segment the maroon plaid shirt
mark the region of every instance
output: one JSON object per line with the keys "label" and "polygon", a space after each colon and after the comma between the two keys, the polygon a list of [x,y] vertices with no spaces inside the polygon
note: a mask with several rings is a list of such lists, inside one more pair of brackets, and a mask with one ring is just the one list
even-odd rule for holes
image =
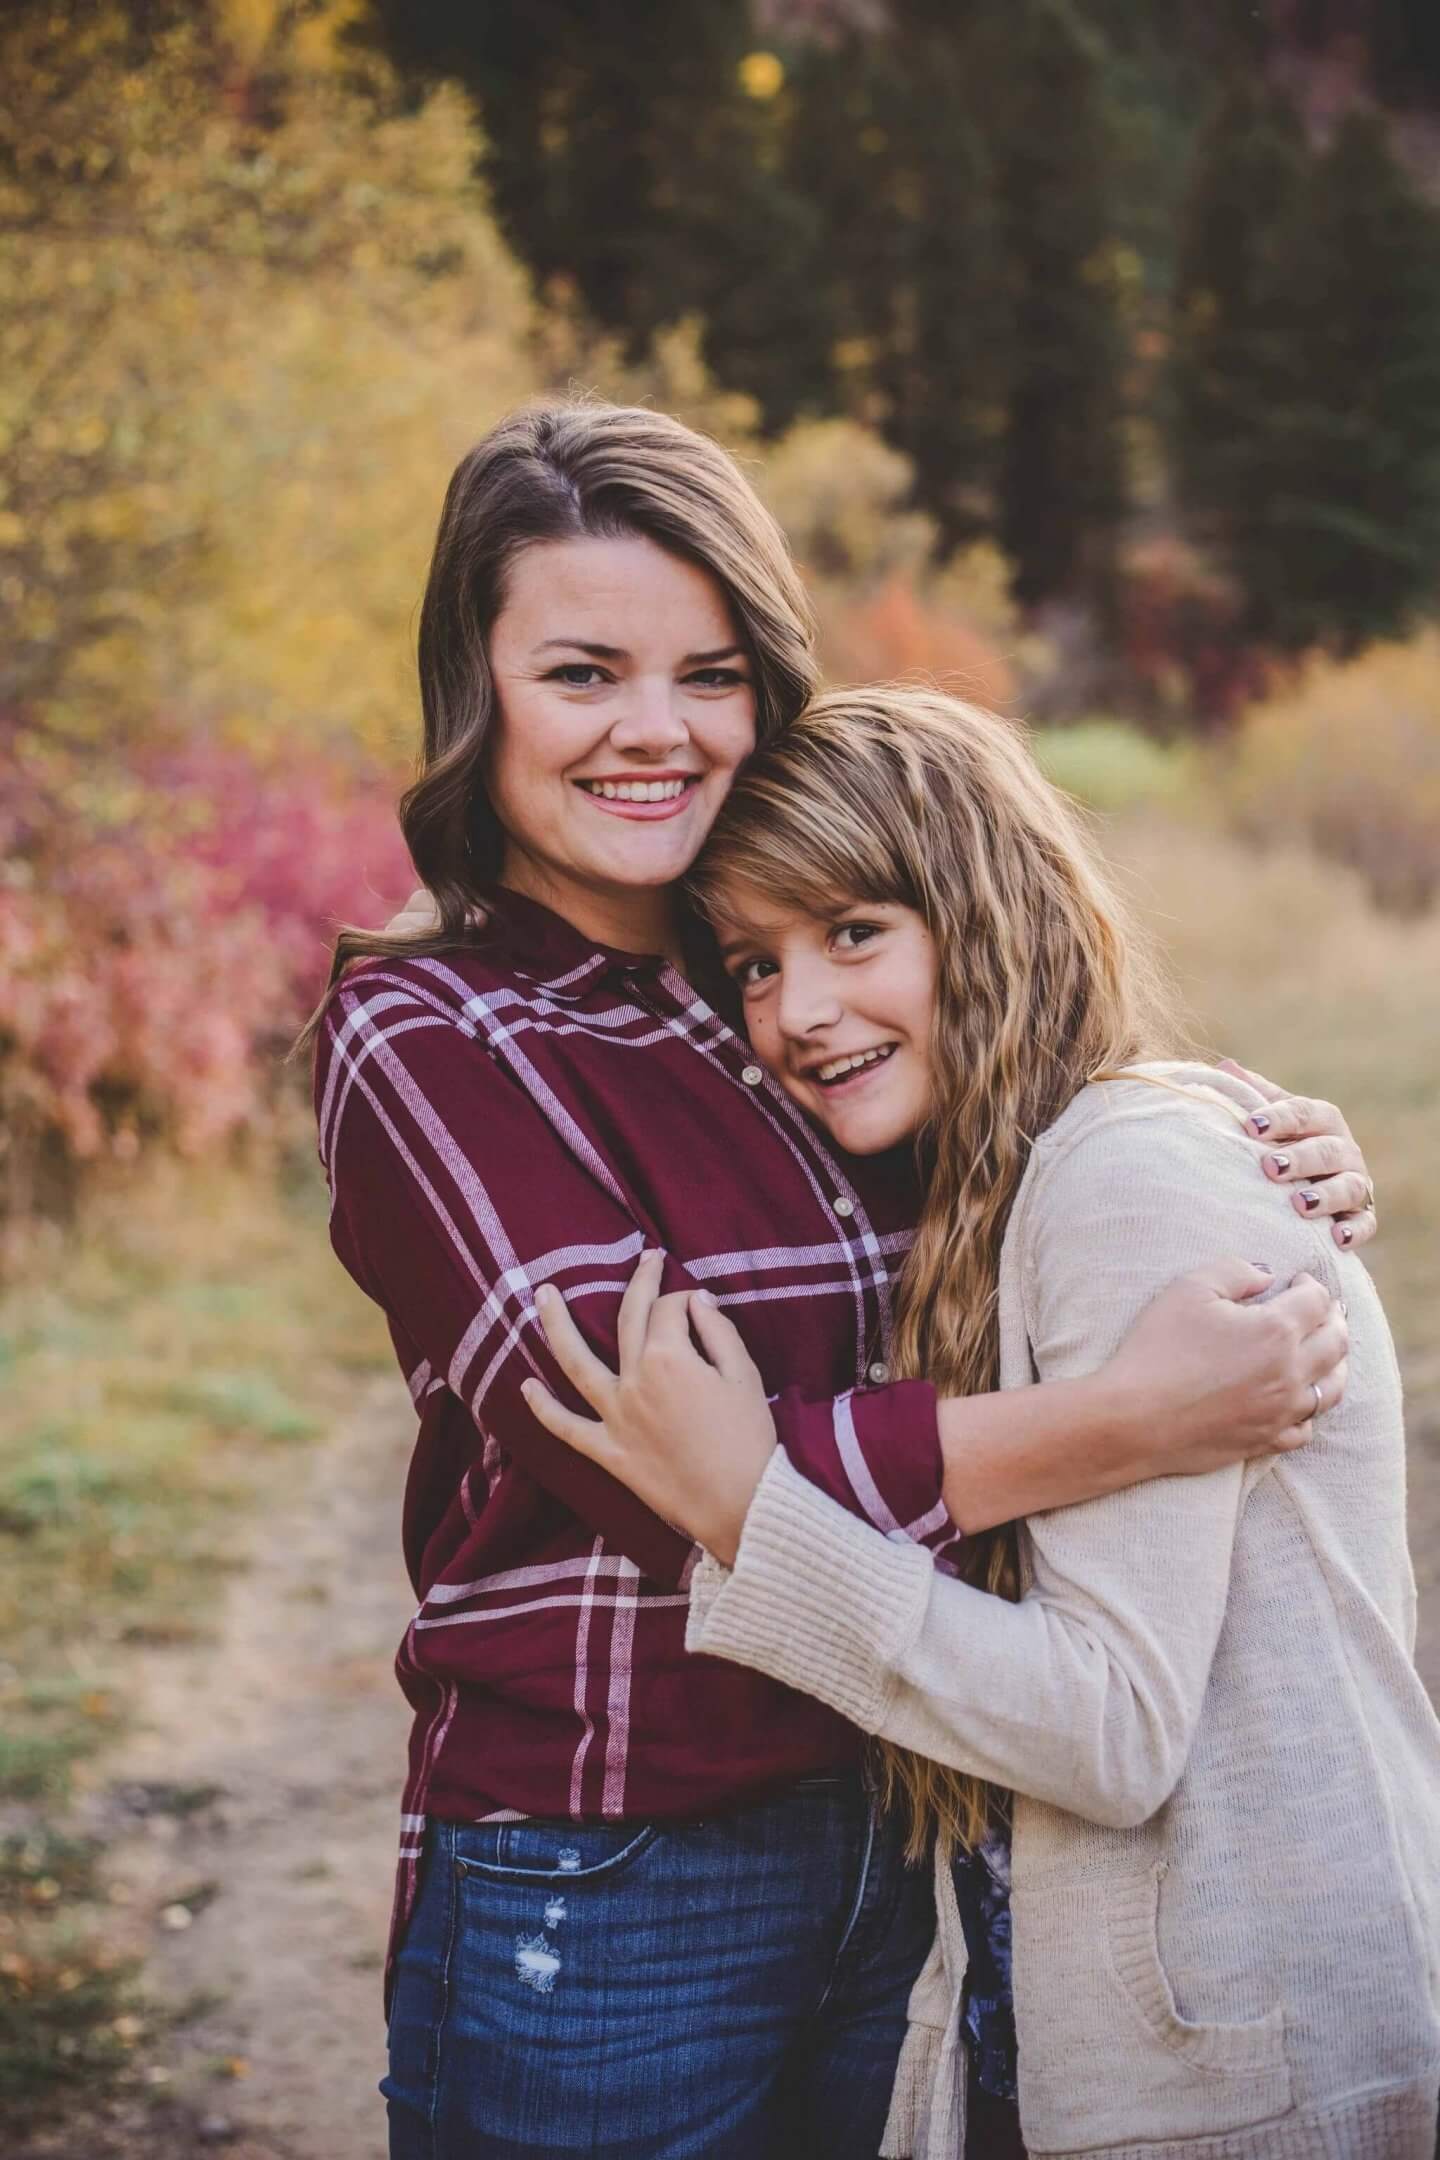
{"label": "maroon plaid shirt", "polygon": [[421,1421],[405,1501],[405,1555],[420,1604],[396,1664],[415,1716],[403,1818],[397,1928],[409,1913],[424,1818],[677,1816],[716,1809],[783,1781],[855,1761],[859,1736],[827,1709],[753,1672],[684,1652],[686,1582],[697,1550],[608,1475],[540,1427],[518,1391],[530,1374],[578,1405],[547,1352],[531,1293],[540,1280],[562,1288],[590,1342],[614,1364],[618,1302],[645,1244],[666,1250],[665,1287],[708,1286],[739,1327],[771,1390],[780,1440],[803,1473],[889,1534],[921,1539],[941,1554],[955,1534],[940,1498],[942,1468],[933,1392],[924,1382],[886,1383],[892,1279],[911,1240],[916,1194],[904,1160],[841,1161],[752,1061],[746,1044],[669,964],[599,947],[538,903],[501,891],[481,946],[441,958],[367,962],[333,993],[317,1065],[316,1100],[337,1255],[384,1312]]}

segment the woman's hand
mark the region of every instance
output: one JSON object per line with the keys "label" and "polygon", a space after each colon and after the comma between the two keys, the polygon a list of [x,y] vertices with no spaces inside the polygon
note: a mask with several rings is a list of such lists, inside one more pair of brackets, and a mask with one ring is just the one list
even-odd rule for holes
{"label": "woman's hand", "polygon": [[1262,1167],[1271,1181],[1293,1187],[1293,1205],[1306,1219],[1330,1218],[1332,1239],[1345,1250],[1367,1243],[1376,1233],[1375,1192],[1363,1155],[1339,1109],[1326,1101],[1291,1095],[1263,1077],[1228,1058],[1220,1061],[1221,1067],[1249,1083],[1266,1098],[1264,1106],[1246,1119],[1250,1130],[1268,1144]]}
{"label": "woman's hand", "polygon": [[1204,1474],[1248,1457],[1296,1448],[1311,1436],[1313,1418],[1341,1400],[1348,1375],[1348,1329],[1344,1308],[1319,1281],[1304,1272],[1260,1305],[1253,1301],[1272,1282],[1267,1268],[1228,1259],[1183,1275],[1158,1295],[1137,1320],[1099,1376],[1131,1406],[1135,1435],[1145,1463],[1126,1483],[1157,1474]]}
{"label": "woman's hand", "polygon": [[[616,1374],[587,1346],[558,1291],[546,1283],[536,1290],[536,1302],[549,1346],[564,1374],[598,1414],[594,1420],[565,1408],[538,1380],[524,1382],[523,1393],[533,1414],[551,1433],[607,1469],[664,1520],[685,1532],[726,1565],[733,1563],[746,1513],[775,1445],[775,1429],[761,1377],[739,1334],[707,1291],[659,1295],[662,1255],[645,1252],[620,1304],[618,1324],[620,1371]],[[693,1347],[692,1326],[706,1354]]]}
{"label": "woman's hand", "polygon": [[1083,1378],[1048,1379],[1042,1386],[939,1402],[938,1415],[944,1469],[943,1497],[953,1521],[969,1533],[1010,1520],[1088,1501],[1158,1477],[1207,1474],[1246,1458],[1295,1447],[1311,1437],[1313,1416],[1338,1402],[1346,1384],[1348,1335],[1343,1308],[1317,1280],[1303,1274],[1262,1303],[1255,1301],[1274,1284],[1269,1269],[1232,1258],[1180,1275],[1145,1308],[1105,1365]]}
{"label": "woman's hand", "polygon": [[433,896],[427,888],[419,887],[409,896],[402,910],[385,923],[383,934],[388,937],[422,937],[433,933],[439,928],[439,915]]}

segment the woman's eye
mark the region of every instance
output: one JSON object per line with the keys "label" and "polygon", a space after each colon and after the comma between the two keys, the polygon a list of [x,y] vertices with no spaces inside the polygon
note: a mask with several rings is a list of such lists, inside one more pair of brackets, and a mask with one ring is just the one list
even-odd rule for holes
{"label": "woman's eye", "polygon": [[572,663],[562,665],[550,671],[544,679],[559,682],[568,687],[586,688],[609,679],[601,668],[592,663]]}
{"label": "woman's eye", "polygon": [[721,667],[699,669],[684,678],[686,683],[701,688],[727,689],[747,683],[749,678],[738,670]]}

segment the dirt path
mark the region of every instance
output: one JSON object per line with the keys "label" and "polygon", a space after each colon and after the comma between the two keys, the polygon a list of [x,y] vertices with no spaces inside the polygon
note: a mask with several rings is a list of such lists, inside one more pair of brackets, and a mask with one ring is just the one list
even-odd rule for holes
{"label": "dirt path", "polygon": [[[384,2065],[379,1972],[390,1898],[398,1785],[407,1719],[390,1666],[411,1603],[397,1555],[399,1501],[411,1430],[409,1406],[389,1381],[374,1387],[348,1426],[288,1468],[298,1482],[246,1529],[247,1567],[227,1580],[217,1638],[202,1649],[147,1657],[136,1734],[85,1803],[93,1827],[109,1839],[127,1946],[146,1961],[146,1989],[182,2020],[158,2031],[146,2096],[107,2122],[28,2147],[25,2160],[194,2160],[215,2151],[237,2160],[384,2160],[384,2108],[374,2088]],[[1412,1389],[1412,1531],[1422,1592],[1421,1661],[1433,1691],[1440,1687],[1440,1369]]]}
{"label": "dirt path", "polygon": [[375,2088],[384,2065],[380,1972],[391,1890],[407,1714],[390,1668],[412,1601],[398,1555],[399,1502],[413,1423],[398,1382],[377,1385],[345,1428],[286,1468],[300,1484],[246,1527],[250,1566],[227,1582],[220,1639],[195,1652],[150,1659],[134,1738],[93,1798],[107,1832],[122,1831],[112,1859],[134,1948],[145,1954],[147,1991],[187,2017],[159,2040],[150,2074],[155,2102],[143,2146],[148,2160],[180,2160],[199,2150],[225,2150],[237,2160],[383,2160],[385,2107]]}

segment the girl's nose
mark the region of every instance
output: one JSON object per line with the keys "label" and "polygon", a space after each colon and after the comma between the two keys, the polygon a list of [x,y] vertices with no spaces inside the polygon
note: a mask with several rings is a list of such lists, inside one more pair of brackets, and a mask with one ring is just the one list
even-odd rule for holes
{"label": "girl's nose", "polygon": [[777,1006],[777,1019],[782,1034],[791,1041],[799,1042],[838,1024],[842,1016],[839,1000],[821,972],[787,970],[783,976]]}

